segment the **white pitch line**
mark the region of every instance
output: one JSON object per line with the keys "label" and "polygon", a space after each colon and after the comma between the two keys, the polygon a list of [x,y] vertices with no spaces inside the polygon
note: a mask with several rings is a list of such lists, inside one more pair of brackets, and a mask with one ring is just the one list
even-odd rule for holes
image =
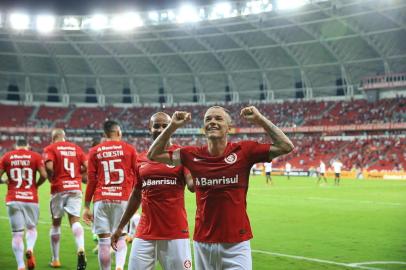
{"label": "white pitch line", "polygon": [[315,197],[307,197],[307,199],[318,200],[334,201],[347,202],[361,203],[368,204],[384,205],[399,206],[406,205],[406,204],[402,203],[386,202],[372,201],[368,200],[362,201],[363,200],[357,201],[359,200],[340,199],[333,198]]}
{"label": "white pitch line", "polygon": [[393,264],[402,265],[406,265],[406,262],[398,261],[369,261],[367,262],[351,263],[349,264],[354,265],[368,265],[373,264],[371,265],[378,264]]}
{"label": "white pitch line", "polygon": [[294,259],[298,260],[302,260],[320,263],[327,264],[342,266],[353,268],[369,270],[383,270],[382,268],[370,267],[345,263],[338,262],[320,259],[307,257],[294,255],[285,254],[281,253],[264,251],[260,250],[253,249],[252,252],[255,253],[260,253],[274,256],[285,257]]}

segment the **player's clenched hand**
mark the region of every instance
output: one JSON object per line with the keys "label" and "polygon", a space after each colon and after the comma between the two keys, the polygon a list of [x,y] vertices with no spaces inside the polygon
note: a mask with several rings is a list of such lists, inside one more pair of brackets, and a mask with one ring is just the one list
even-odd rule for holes
{"label": "player's clenched hand", "polygon": [[241,110],[240,115],[243,118],[249,121],[254,123],[258,123],[260,120],[262,116],[262,115],[255,106],[248,106],[250,107],[246,107]]}
{"label": "player's clenched hand", "polygon": [[88,225],[92,225],[91,224],[93,220],[93,215],[91,210],[89,209],[91,208],[85,208],[83,212],[83,218],[84,222]]}
{"label": "player's clenched hand", "polygon": [[116,252],[117,250],[117,244],[118,240],[121,236],[122,234],[122,230],[118,228],[112,235],[111,238],[111,246]]}
{"label": "player's clenched hand", "polygon": [[187,112],[183,111],[175,111],[173,115],[172,114],[171,125],[173,125],[177,128],[182,126],[187,122],[191,120],[191,114]]}

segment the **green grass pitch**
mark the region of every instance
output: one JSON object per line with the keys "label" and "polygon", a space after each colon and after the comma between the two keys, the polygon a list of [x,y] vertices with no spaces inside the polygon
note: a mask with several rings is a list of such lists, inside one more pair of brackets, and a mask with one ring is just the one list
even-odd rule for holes
{"label": "green grass pitch", "polygon": [[[310,269],[309,270],[376,269],[394,270],[406,269],[406,181],[350,180],[343,180],[341,187],[332,186],[332,178],[327,185],[317,185],[314,178],[298,178],[293,177],[289,180],[283,177],[274,177],[274,186],[266,185],[263,176],[251,177],[248,195],[248,210],[254,234],[251,244],[253,260],[253,269],[292,270]],[[50,219],[48,207],[49,199],[49,185],[45,184],[40,190],[40,207],[41,211],[38,238],[35,249],[37,261],[37,269],[52,269],[47,266],[50,259],[50,250],[49,237]],[[15,270],[16,265],[11,246],[11,235],[4,202],[0,206],[0,229],[2,240],[0,244],[0,270]],[[65,218],[63,222],[61,246],[61,257],[62,269],[75,269],[76,263],[74,239]],[[88,270],[98,269],[97,258],[91,251],[94,246],[90,230],[86,228],[86,248],[88,259]],[[193,230],[195,205],[194,195],[187,192],[186,203],[191,231]],[[0,197],[4,200],[6,185],[0,185]]]}

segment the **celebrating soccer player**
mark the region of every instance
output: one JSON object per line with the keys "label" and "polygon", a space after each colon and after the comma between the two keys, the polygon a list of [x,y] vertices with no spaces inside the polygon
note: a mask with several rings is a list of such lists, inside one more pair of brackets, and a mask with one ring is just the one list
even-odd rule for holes
{"label": "celebrating soccer player", "polygon": [[[0,165],[0,178],[6,171],[8,178],[8,190],[6,200],[7,210],[12,231],[12,247],[17,263],[19,270],[25,270],[24,256],[24,242],[23,237],[26,228],[26,236],[27,249],[25,254],[27,261],[27,269],[32,270],[35,268],[35,259],[33,251],[37,236],[37,231],[36,227],[38,222],[39,213],[37,188],[46,180],[47,175],[41,155],[29,150],[28,144],[25,139],[19,139],[16,143],[16,149],[5,154],[1,160]],[[36,174],[38,171],[40,176],[36,182]]]}
{"label": "celebrating soccer player", "polygon": [[81,148],[75,144],[65,140],[65,132],[61,129],[54,129],[52,132],[52,143],[44,149],[44,158],[46,167],[51,183],[51,199],[50,206],[52,218],[52,227],[50,231],[52,258],[50,266],[56,268],[61,267],[59,255],[61,228],[61,221],[65,211],[67,213],[72,232],[74,236],[77,248],[77,270],[82,270],[86,269],[86,259],[84,247],[84,233],[83,228],[80,222],[80,216],[82,200],[82,191],[81,187],[82,173],[86,171],[87,165],[86,157]]}
{"label": "celebrating soccer player", "polygon": [[[117,122],[109,120],[104,123],[104,131],[106,139],[101,143],[90,149],[89,154],[88,181],[85,198],[85,209],[83,215],[84,220],[89,224],[93,220],[93,231],[99,236],[99,249],[98,253],[100,270],[111,270],[111,264],[110,247],[111,243],[110,239],[111,235],[117,228],[121,217],[125,211],[134,183],[136,171],[136,162],[137,154],[135,149],[129,144],[121,141],[122,135],[120,126]],[[125,237],[124,231],[119,237],[115,254],[116,260],[116,270],[123,270],[127,252]],[[94,203],[94,216],[90,208],[92,198]]]}
{"label": "celebrating soccer player", "polygon": [[246,198],[250,169],[255,163],[271,161],[275,157],[288,153],[293,150],[293,144],[284,133],[269,120],[262,115],[254,106],[246,107],[241,110],[241,117],[264,128],[265,132],[271,137],[273,144],[263,144],[253,141],[241,141],[237,143],[231,143],[226,140],[230,128],[231,118],[225,109],[216,105],[207,110],[204,117],[204,129],[208,144],[201,147],[189,146],[173,150],[165,148],[173,132],[191,119],[190,113],[178,111],[173,114],[171,122],[154,142],[148,152],[148,158],[174,166],[183,165],[190,170],[195,184],[197,205],[194,238],[195,267],[199,270],[224,269],[252,269],[251,249],[249,240],[253,237],[246,209]]}
{"label": "celebrating soccer player", "polygon": [[[142,215],[133,241],[129,265],[129,270],[150,270],[155,269],[156,260],[160,260],[159,261],[164,270],[176,270],[191,269],[192,265],[188,225],[186,214],[184,199],[184,191],[186,183],[188,188],[193,191],[193,181],[189,171],[182,166],[173,166],[151,161],[146,156],[146,151],[138,157],[138,173],[137,182],[130,198],[128,207],[122,218],[117,230],[112,237],[112,245],[115,250],[117,247],[117,239],[122,234],[123,229],[142,202]],[[171,121],[171,117],[165,113],[159,112],[151,117],[149,127],[152,138],[156,139],[163,130],[168,126]],[[168,139],[165,149],[172,152],[180,147],[172,144]]]}

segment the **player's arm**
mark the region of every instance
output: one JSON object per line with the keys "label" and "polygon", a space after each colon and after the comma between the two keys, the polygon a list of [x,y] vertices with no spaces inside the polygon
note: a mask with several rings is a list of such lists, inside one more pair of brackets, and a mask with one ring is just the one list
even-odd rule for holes
{"label": "player's arm", "polygon": [[172,135],[178,128],[182,126],[187,122],[191,120],[191,114],[187,112],[181,111],[176,111],[172,116],[171,122],[155,140],[150,147],[147,155],[148,159],[163,163],[169,164],[170,165],[177,166],[181,165],[180,154],[180,149],[176,149],[173,154],[165,149],[165,148],[169,141]]}
{"label": "player's arm", "polygon": [[93,215],[91,210],[90,207],[93,196],[96,189],[97,181],[97,170],[95,157],[92,154],[89,159],[89,166],[87,167],[88,175],[88,182],[86,188],[85,195],[85,199],[83,215],[83,219],[87,225],[91,225],[90,224],[93,220]]}
{"label": "player's arm", "polygon": [[281,155],[286,154],[290,152],[294,149],[294,146],[290,139],[284,134],[282,130],[272,123],[271,121],[261,114],[255,106],[250,106],[242,109],[240,115],[247,120],[256,124],[264,128],[266,132],[271,138],[273,143],[270,148],[269,153],[269,158],[270,160]]}
{"label": "player's arm", "polygon": [[38,187],[42,185],[46,180],[48,177],[47,172],[44,166],[40,166],[42,167],[38,167],[39,176],[40,176],[36,183],[37,188]]}
{"label": "player's arm", "polygon": [[53,181],[52,180],[54,177],[54,172],[53,161],[48,160],[45,164],[46,172],[48,176],[49,181]]}
{"label": "player's arm", "polygon": [[80,157],[81,161],[81,166],[80,171],[82,178],[82,183],[84,183],[86,184],[88,180],[87,177],[88,160],[86,158],[85,154],[80,150],[81,152]]}
{"label": "player's arm", "polygon": [[141,191],[139,188],[135,187],[133,190],[129,199],[127,207],[125,211],[115,232],[112,234],[111,239],[111,245],[114,250],[117,251],[117,242],[119,238],[123,235],[123,230],[124,228],[138,209],[140,205],[141,199]]}
{"label": "player's arm", "polygon": [[4,169],[0,169],[0,184],[5,183],[9,182],[7,181],[9,180],[3,180],[3,175],[5,172],[5,170]]}
{"label": "player's arm", "polygon": [[190,192],[194,193],[195,191],[195,187],[193,182],[193,178],[189,170],[185,169],[184,170],[184,176],[187,187]]}

